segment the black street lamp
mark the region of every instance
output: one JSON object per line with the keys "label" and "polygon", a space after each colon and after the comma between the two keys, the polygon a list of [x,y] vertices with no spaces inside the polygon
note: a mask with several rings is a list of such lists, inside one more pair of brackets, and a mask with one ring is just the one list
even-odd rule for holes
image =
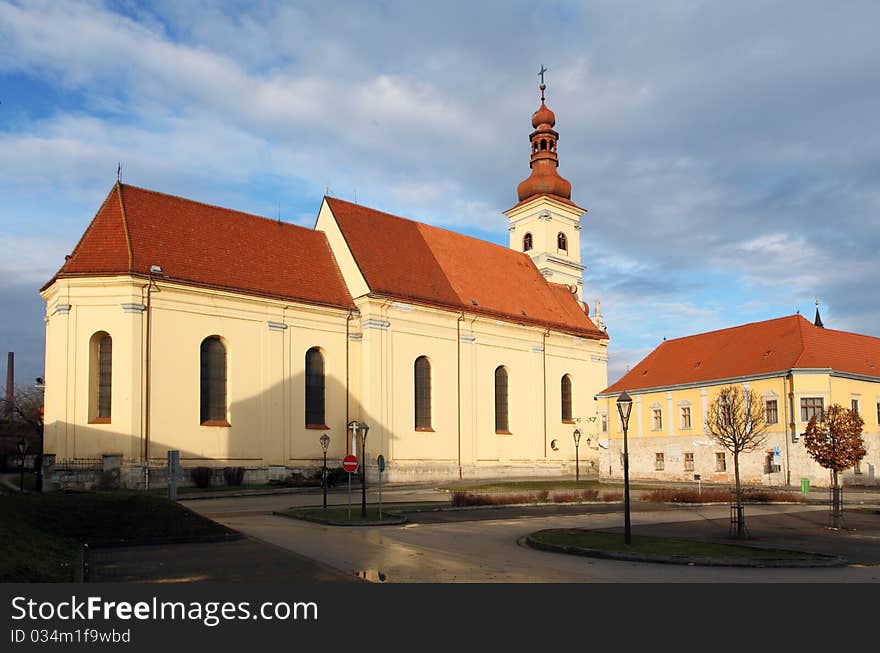
{"label": "black street lamp", "polygon": [[576,449],[576,481],[579,481],[579,442],[581,438],[581,433],[579,429],[575,429],[573,433],[573,437]]}
{"label": "black street lamp", "polygon": [[323,454],[322,486],[323,492],[323,508],[327,509],[327,452],[330,441],[329,437],[325,432],[319,439]]}
{"label": "black street lamp", "polygon": [[22,437],[17,444],[18,449],[20,456],[20,492],[24,493],[24,479],[25,457],[28,450],[28,442]]}
{"label": "black street lamp", "polygon": [[631,398],[624,390],[617,400],[617,406],[623,427],[624,441],[623,455],[624,475],[625,524],[625,544],[631,544],[630,492],[629,483],[629,469],[627,436],[628,432],[628,424],[633,403]]}
{"label": "black street lamp", "polygon": [[368,424],[362,423],[359,426],[361,441],[361,454],[363,463],[361,481],[362,479],[362,518],[366,519],[367,515],[366,502],[365,479],[366,475],[366,453],[365,444],[369,428]]}

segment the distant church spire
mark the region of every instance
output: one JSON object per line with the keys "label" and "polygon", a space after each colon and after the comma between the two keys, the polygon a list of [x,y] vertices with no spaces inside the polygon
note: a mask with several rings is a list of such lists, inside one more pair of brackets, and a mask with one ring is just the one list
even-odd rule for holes
{"label": "distant church spire", "polygon": [[542,81],[539,86],[541,93],[541,105],[531,118],[534,131],[530,134],[531,150],[530,166],[531,170],[530,176],[518,185],[518,196],[520,201],[539,195],[550,195],[570,200],[571,194],[571,184],[557,173],[558,166],[557,145],[559,135],[553,128],[555,124],[555,114],[545,105],[545,95],[546,85],[543,78],[547,70],[542,64],[539,74]]}
{"label": "distant church spire", "polygon": [[815,303],[816,305],[816,310],[814,322],[814,326],[821,328],[825,328],[824,327],[820,314],[819,309],[819,301],[817,296]]}

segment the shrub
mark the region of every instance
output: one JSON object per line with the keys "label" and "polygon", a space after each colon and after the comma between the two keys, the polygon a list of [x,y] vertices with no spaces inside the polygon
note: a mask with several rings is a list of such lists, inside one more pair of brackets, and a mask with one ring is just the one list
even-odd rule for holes
{"label": "shrub", "polygon": [[600,500],[608,502],[621,501],[623,498],[623,492],[609,492],[607,493],[601,493]]}
{"label": "shrub", "polygon": [[245,471],[244,467],[224,467],[223,473],[226,484],[230,486],[238,486],[242,484]]}
{"label": "shrub", "polygon": [[550,494],[548,490],[542,490],[535,493],[534,497],[535,497],[536,502],[542,503],[548,500]]}
{"label": "shrub", "polygon": [[597,499],[598,495],[598,490],[592,489],[587,489],[583,490],[580,490],[568,492],[558,492],[553,494],[552,501],[556,503],[569,503],[581,501],[593,501]]}
{"label": "shrub", "polygon": [[527,494],[513,494],[509,493],[487,494],[478,494],[467,492],[454,492],[452,498],[452,505],[457,507],[472,506],[506,505],[527,503],[535,501],[533,495]]}
{"label": "shrub", "polygon": [[209,487],[211,483],[212,471],[211,467],[199,466],[200,467],[195,467],[190,470],[190,477],[195,485],[200,488],[205,488]]}
{"label": "shrub", "polygon": [[714,488],[705,488],[700,491],[690,488],[670,488],[655,490],[643,493],[640,498],[645,501],[658,502],[681,503],[728,503],[731,499],[731,495],[730,490]]}

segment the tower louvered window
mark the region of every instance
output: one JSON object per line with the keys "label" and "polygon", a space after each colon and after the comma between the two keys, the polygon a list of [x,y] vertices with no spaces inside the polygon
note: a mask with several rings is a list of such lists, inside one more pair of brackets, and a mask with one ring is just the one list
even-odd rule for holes
{"label": "tower louvered window", "polygon": [[530,251],[533,247],[533,239],[531,233],[526,233],[523,238],[523,252]]}
{"label": "tower louvered window", "polygon": [[509,433],[508,407],[508,374],[505,367],[499,366],[495,371],[495,428],[496,432]]}
{"label": "tower louvered window", "polygon": [[425,430],[431,429],[431,367],[430,362],[427,357],[421,356],[416,359],[414,366],[414,397],[415,419],[415,428]]}
{"label": "tower louvered window", "polygon": [[567,252],[567,238],[564,233],[560,232],[557,237],[557,245],[559,250]]}
{"label": "tower louvered window", "polygon": [[200,394],[201,398],[200,417],[201,423],[225,423],[227,414],[226,405],[226,386],[227,382],[226,365],[226,348],[219,336],[211,336],[202,341],[200,352],[201,382]]}
{"label": "tower louvered window", "polygon": [[310,348],[306,354],[306,378],[305,401],[305,421],[307,426],[325,426],[325,389],[324,358],[319,348]]}

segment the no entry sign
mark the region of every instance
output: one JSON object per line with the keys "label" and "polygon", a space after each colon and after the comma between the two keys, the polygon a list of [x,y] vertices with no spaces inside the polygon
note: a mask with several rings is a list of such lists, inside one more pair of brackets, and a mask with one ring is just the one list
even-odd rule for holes
{"label": "no entry sign", "polygon": [[357,471],[359,464],[357,459],[354,455],[350,455],[350,454],[344,457],[342,464],[344,470],[349,473],[353,473]]}

